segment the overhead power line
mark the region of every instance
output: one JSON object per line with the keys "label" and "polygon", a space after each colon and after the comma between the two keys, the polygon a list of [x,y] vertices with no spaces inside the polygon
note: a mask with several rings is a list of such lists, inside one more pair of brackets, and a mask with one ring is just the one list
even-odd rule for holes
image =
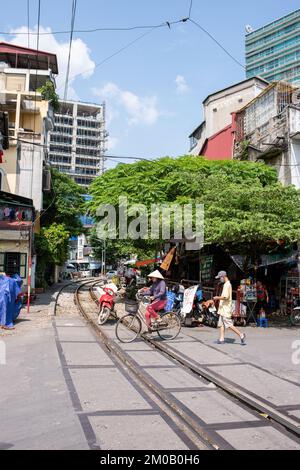
{"label": "overhead power line", "polygon": [[[38,8],[37,25],[38,23],[37,29],[38,35],[37,33],[36,50],[36,62],[38,62],[39,41],[40,39],[40,28],[41,8],[41,0],[39,0],[38,3]],[[34,126],[34,132],[35,134],[36,126],[36,120],[37,100],[37,89],[38,73],[37,66],[36,64],[35,83],[35,89],[34,108],[34,115],[33,120]],[[32,146],[32,150],[33,152],[33,148]],[[29,68],[29,63],[28,66]]]}
{"label": "overhead power line", "polygon": [[27,0],[27,29],[28,29],[27,33],[28,39],[27,38],[28,49],[30,46],[30,0]]}
{"label": "overhead power line", "polygon": [[[128,43],[124,46],[105,58],[94,66],[95,67],[90,67],[90,68],[73,75],[69,78],[71,79],[75,78],[88,72],[93,71],[97,68],[101,67],[101,66],[112,58],[124,51],[146,36],[152,33],[156,28],[151,29],[151,30],[144,33]],[[59,91],[62,87],[59,87],[58,90]]]}
{"label": "overhead power line", "polygon": [[[154,157],[153,159],[144,157],[131,156],[109,155],[105,155],[104,158],[109,160],[114,161],[114,160],[119,163],[119,160],[132,160],[150,162],[160,157]],[[49,150],[49,146],[44,144],[37,143],[19,138],[11,137],[13,136],[8,136],[9,140],[15,141],[35,146],[42,147]],[[271,165],[271,164],[268,166],[279,168],[284,167],[288,167],[292,168],[296,167],[300,167],[300,163],[296,163],[298,164],[277,164]],[[257,161],[253,161],[253,163],[257,163]]]}
{"label": "overhead power line", "polygon": [[189,21],[194,24],[194,25],[200,29],[207,35],[224,51],[233,61],[244,69],[246,69],[246,67],[229,52],[213,35],[198,23],[191,18],[188,18],[188,22]]}
{"label": "overhead power line", "polygon": [[[177,24],[184,21],[187,21],[188,18],[184,18],[179,20],[173,21],[167,21],[154,25],[139,25],[128,27],[108,27],[104,28],[102,27],[90,29],[74,29],[72,33],[84,33],[107,32],[130,31],[140,29],[145,29],[162,28],[171,25]],[[73,30],[63,30],[61,31],[45,31],[40,33],[40,35],[49,35],[70,34]],[[28,32],[6,32],[0,31],[0,34],[14,36],[18,36],[27,35]],[[29,31],[29,35],[36,36],[39,34],[36,32],[30,32]]]}
{"label": "overhead power line", "polygon": [[192,17],[191,16],[192,9],[193,5],[193,0],[190,0],[190,4],[188,18]]}

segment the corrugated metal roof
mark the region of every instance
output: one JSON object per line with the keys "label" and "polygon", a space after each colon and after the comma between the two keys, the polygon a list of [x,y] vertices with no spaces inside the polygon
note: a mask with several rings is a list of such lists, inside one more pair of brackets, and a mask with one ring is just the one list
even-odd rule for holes
{"label": "corrugated metal roof", "polygon": [[55,54],[39,50],[24,47],[0,41],[0,54],[11,54],[27,56],[38,58],[38,60],[45,58],[49,58],[50,68],[54,74],[58,74],[57,56]]}

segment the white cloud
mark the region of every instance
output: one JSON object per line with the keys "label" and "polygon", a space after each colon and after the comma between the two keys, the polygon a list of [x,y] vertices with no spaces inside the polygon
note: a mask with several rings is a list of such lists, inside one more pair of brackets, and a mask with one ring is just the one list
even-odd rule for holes
{"label": "white cloud", "polygon": [[[76,77],[73,76],[80,76],[84,78],[88,78],[94,73],[95,65],[90,56],[90,50],[86,44],[79,38],[73,39],[72,47],[70,69],[68,98],[73,99],[77,99],[78,98],[74,89],[73,84]],[[63,96],[69,49],[69,39],[67,38],[63,41],[58,41],[53,34],[45,35],[41,34],[39,38],[39,49],[48,52],[57,54],[59,74],[57,78],[57,90],[61,97]],[[9,42],[18,45],[28,47],[28,42],[27,35],[23,34],[14,36]],[[21,26],[21,27],[11,30],[10,33],[27,33],[27,26]],[[29,47],[36,49],[37,45],[37,41],[36,36],[31,35],[30,40]],[[51,33],[51,28],[40,26],[40,33]],[[36,33],[37,31],[37,25],[29,32]]]}
{"label": "white cloud", "polygon": [[[149,96],[141,97],[128,90],[123,90],[114,83],[112,82],[108,82],[101,88],[94,88],[93,90],[94,94],[107,101],[112,106],[124,109],[127,115],[127,121],[130,126],[141,124],[153,125],[162,113],[157,109],[157,100],[156,96]],[[113,108],[111,108],[112,112],[111,114],[114,114]]]}
{"label": "white cloud", "polygon": [[183,94],[188,92],[189,90],[189,88],[186,82],[186,81],[185,77],[181,75],[177,75],[175,81],[177,91],[179,94]]}

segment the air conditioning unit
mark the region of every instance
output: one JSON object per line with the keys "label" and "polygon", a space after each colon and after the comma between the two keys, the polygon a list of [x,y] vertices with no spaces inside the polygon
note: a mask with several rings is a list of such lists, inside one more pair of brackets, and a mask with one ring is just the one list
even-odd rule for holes
{"label": "air conditioning unit", "polygon": [[46,169],[44,169],[43,172],[43,188],[42,188],[44,192],[50,192],[51,190],[51,174],[50,170]]}

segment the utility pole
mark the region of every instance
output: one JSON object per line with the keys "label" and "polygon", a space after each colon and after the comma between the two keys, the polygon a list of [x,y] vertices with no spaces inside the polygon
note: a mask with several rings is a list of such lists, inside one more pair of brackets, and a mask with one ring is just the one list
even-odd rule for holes
{"label": "utility pole", "polygon": [[300,298],[300,241],[298,241],[297,246],[297,259],[298,275],[298,298]]}
{"label": "utility pole", "polygon": [[101,274],[105,274],[106,270],[106,241],[104,238],[103,243],[102,253],[101,268]]}
{"label": "utility pole", "polygon": [[30,312],[30,305],[31,287],[31,283],[32,263],[32,248],[33,228],[33,222],[32,222],[28,232],[29,234],[29,246],[28,265],[28,276],[27,295],[27,314],[31,313]]}

